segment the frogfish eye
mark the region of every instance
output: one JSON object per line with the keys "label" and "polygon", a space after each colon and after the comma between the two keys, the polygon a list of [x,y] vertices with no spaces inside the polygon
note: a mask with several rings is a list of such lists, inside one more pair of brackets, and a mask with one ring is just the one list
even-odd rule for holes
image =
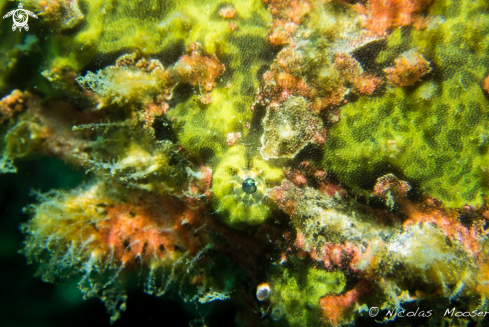
{"label": "frogfish eye", "polygon": [[247,179],[243,181],[242,186],[243,191],[248,194],[252,194],[256,192],[257,191],[257,187],[254,179],[252,178],[247,178]]}
{"label": "frogfish eye", "polygon": [[257,204],[261,202],[265,196],[266,190],[265,180],[261,174],[255,170],[251,168],[252,169],[240,169],[236,174],[233,181],[233,187],[234,193],[237,197],[238,200],[242,202],[246,205],[252,205]]}

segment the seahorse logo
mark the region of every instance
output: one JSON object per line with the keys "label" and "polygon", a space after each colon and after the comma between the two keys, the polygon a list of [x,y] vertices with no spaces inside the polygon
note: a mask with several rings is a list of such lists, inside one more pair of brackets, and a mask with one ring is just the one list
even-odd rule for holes
{"label": "seahorse logo", "polygon": [[13,23],[12,30],[15,31],[18,27],[19,33],[23,27],[27,32],[29,29],[29,27],[27,23],[28,21],[28,16],[30,16],[37,19],[38,18],[33,12],[23,9],[23,5],[19,2],[18,8],[9,12],[4,16],[3,15],[3,19],[7,18],[11,16],[13,17]]}

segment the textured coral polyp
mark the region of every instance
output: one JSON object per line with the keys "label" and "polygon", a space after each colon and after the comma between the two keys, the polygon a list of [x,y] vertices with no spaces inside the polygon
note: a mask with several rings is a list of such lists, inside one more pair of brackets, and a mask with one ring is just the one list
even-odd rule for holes
{"label": "textured coral polyp", "polygon": [[226,141],[229,146],[233,146],[236,145],[237,140],[241,137],[241,133],[239,132],[235,133],[228,133],[227,138],[226,136]]}
{"label": "textured coral polyp", "polygon": [[363,76],[355,77],[353,81],[354,83],[354,89],[359,93],[365,95],[370,95],[382,84],[382,80],[378,77],[373,75],[365,74],[361,75]]}
{"label": "textured coral polyp", "polygon": [[411,188],[408,182],[400,180],[393,174],[388,174],[378,178],[377,182],[374,187],[374,191],[373,194],[382,198],[387,197],[389,192],[393,193],[397,197],[406,197],[407,193]]}
{"label": "textured coral polyp", "polygon": [[367,17],[366,26],[367,24],[367,29],[379,35],[387,35],[388,31],[393,27],[410,25],[418,19],[420,11],[424,10],[431,4],[433,0],[369,0],[366,9]]}
{"label": "textured coral polyp", "polygon": [[287,100],[290,96],[295,95],[300,95],[305,96],[310,94],[309,88],[305,82],[298,78],[287,72],[282,72],[278,71],[270,71],[264,74],[264,80],[271,85],[273,85],[273,89],[271,89],[271,94],[273,98],[280,102]]}
{"label": "textured coral polyp", "polygon": [[294,33],[297,28],[297,25],[291,22],[282,21],[280,20],[276,20],[273,25],[272,30],[268,36],[268,39],[271,44],[277,46],[282,45],[288,43],[290,39]]}
{"label": "textured coral polyp", "polygon": [[162,116],[167,112],[169,108],[168,104],[164,102],[158,103],[156,103],[152,101],[144,108],[144,112],[142,113],[142,117],[143,116],[141,120],[144,121],[145,127],[146,129],[150,129],[154,123],[156,118]]}
{"label": "textured coral polyp", "polygon": [[281,105],[283,106],[270,106],[263,121],[264,134],[261,139],[262,146],[260,150],[263,159],[293,157],[303,148],[309,143],[324,143],[325,137],[325,132],[323,129],[323,124],[320,118],[312,114],[308,103],[303,97],[291,97]]}
{"label": "textured coral polyp", "polygon": [[368,73],[364,73],[364,72],[357,60],[350,55],[345,53],[340,52],[335,55],[334,60],[334,66],[343,79],[343,84],[353,84],[353,91],[363,95],[370,95],[384,82],[378,77]]}
{"label": "textured coral polyp", "polygon": [[269,42],[273,45],[279,46],[290,42],[292,37],[301,21],[302,17],[310,13],[314,7],[312,3],[306,0],[289,0],[285,1],[269,0],[263,0],[264,3],[269,6],[269,10],[273,17],[274,21],[271,31],[268,37]]}
{"label": "textured coral polyp", "polygon": [[236,14],[236,10],[234,8],[230,7],[224,7],[219,11],[219,15],[224,18],[229,19],[230,19],[234,18]]}
{"label": "textured coral polyp", "polygon": [[395,60],[395,66],[384,69],[388,81],[393,84],[397,86],[410,86],[421,80],[425,75],[431,72],[430,64],[422,55],[415,51],[411,50],[402,54],[400,57]]}
{"label": "textured coral polyp", "polygon": [[212,90],[214,86],[215,80],[225,69],[224,65],[220,63],[219,59],[215,56],[205,56],[200,54],[198,50],[193,50],[190,54],[186,54],[182,56],[173,68],[174,73],[180,77],[182,82],[187,83],[193,86],[199,86],[204,91],[208,92]]}
{"label": "textured coral polyp", "polygon": [[[354,244],[347,242],[343,244],[336,244],[328,243],[324,244],[322,251],[318,257],[318,261],[323,261],[326,268],[330,269],[334,267],[339,267],[344,269],[348,267],[353,268],[360,258],[361,254],[361,250]],[[345,263],[348,265],[345,268]]]}
{"label": "textured coral polyp", "polygon": [[293,192],[295,188],[293,183],[286,181],[280,186],[274,188],[269,192],[269,196],[276,202],[280,209],[290,215],[294,215],[296,202],[290,199],[289,192]]}

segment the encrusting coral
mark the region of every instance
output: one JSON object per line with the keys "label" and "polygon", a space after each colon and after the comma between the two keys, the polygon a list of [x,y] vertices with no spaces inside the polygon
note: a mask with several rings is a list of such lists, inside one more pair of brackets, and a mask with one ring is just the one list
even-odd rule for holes
{"label": "encrusting coral", "polygon": [[[105,303],[113,321],[124,318],[128,290],[138,274],[144,292],[158,296],[174,294],[201,318],[190,323],[205,325],[213,310],[207,303],[234,300],[237,326],[341,326],[373,321],[367,311],[376,306],[380,311],[377,321],[395,326],[396,313],[416,305],[425,309],[455,304],[460,311],[486,311],[489,292],[487,221],[489,212],[486,196],[489,191],[488,122],[489,8],[485,0],[391,0],[387,1],[299,0],[164,1],[124,2],[92,0],[26,1],[38,15],[43,34],[23,39],[11,35],[0,42],[5,51],[0,82],[0,172],[15,173],[15,161],[37,154],[52,155],[89,174],[85,184],[72,190],[38,194],[38,202],[29,208],[32,219],[21,226],[26,238],[22,251],[38,268],[43,281],[76,280],[85,297],[98,297]],[[481,317],[451,317],[432,311],[433,324],[459,326],[482,322]],[[33,58],[32,52],[43,54],[21,82],[12,77],[21,71],[17,59]],[[428,318],[426,309],[417,318]]]}
{"label": "encrusting coral", "polygon": [[324,143],[325,141],[323,126],[321,119],[311,113],[308,103],[303,97],[291,97],[281,106],[269,107],[266,115],[262,122],[264,132],[261,138],[262,145],[260,152],[263,159],[267,160],[271,158],[288,158],[293,157],[303,148],[310,143]]}
{"label": "encrusting coral", "polygon": [[[487,21],[478,28],[470,24],[464,26],[462,21],[484,19],[479,12],[488,11],[483,2],[471,2],[464,11],[462,3],[456,5],[460,10],[451,11],[436,2],[428,10],[433,15],[425,30],[413,30],[411,35],[403,35],[399,32],[393,33],[387,39],[388,47],[379,54],[377,61],[387,62],[394,60],[395,66],[384,70],[387,74],[386,78],[399,87],[391,87],[382,97],[362,98],[344,107],[341,111],[341,121],[329,130],[329,141],[326,145],[324,165],[337,173],[340,179],[361,194],[364,190],[371,189],[377,178],[387,173],[393,173],[400,178],[420,185],[421,190],[443,201],[447,207],[457,208],[466,204],[480,206],[487,186],[486,179],[486,115],[489,102],[482,88],[486,63],[488,59],[486,50],[489,44],[483,36],[489,32]],[[421,77],[431,70],[428,62],[436,62],[437,78]],[[398,59],[396,51],[404,51]]]}

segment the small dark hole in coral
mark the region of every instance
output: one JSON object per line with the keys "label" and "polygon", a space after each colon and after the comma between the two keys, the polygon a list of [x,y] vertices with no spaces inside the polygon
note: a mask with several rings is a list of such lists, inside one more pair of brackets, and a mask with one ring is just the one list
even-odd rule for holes
{"label": "small dark hole in coral", "polygon": [[263,80],[263,76],[269,69],[270,65],[268,64],[263,64],[259,69],[256,74],[256,77],[258,81],[262,82]]}
{"label": "small dark hole in coral", "polygon": [[170,166],[174,166],[179,164],[180,162],[179,158],[177,157],[179,156],[173,156],[170,158],[169,165]]}
{"label": "small dark hole in coral", "polygon": [[464,212],[466,211],[459,213],[458,220],[467,228],[471,228],[473,224],[475,217],[475,215],[470,213],[471,212]]}
{"label": "small dark hole in coral", "polygon": [[188,84],[182,83],[180,83],[174,88],[172,97],[168,102],[169,107],[172,108],[176,106],[177,104],[187,102],[192,96],[195,92],[195,88],[192,86]]}
{"label": "small dark hole in coral", "polygon": [[[350,271],[346,271],[345,274],[346,280],[346,284],[341,294],[344,294],[349,291],[353,289],[357,284],[360,280],[355,274]],[[342,263],[349,264],[350,264],[350,259],[352,258],[343,258]]]}
{"label": "small dark hole in coral", "polygon": [[157,116],[159,117],[156,117],[154,122],[152,126],[154,130],[155,139],[160,141],[165,140],[169,140],[173,142],[175,144],[176,140],[171,124],[169,120],[162,116]]}
{"label": "small dark hole in coral", "polygon": [[123,245],[126,250],[129,251],[131,250],[130,243],[129,239],[125,239],[124,241],[123,239]]}
{"label": "small dark hole in coral", "polygon": [[165,251],[165,246],[162,244],[159,245],[159,249],[161,252]]}
{"label": "small dark hole in coral", "polygon": [[297,165],[304,161],[311,161],[316,165],[320,165],[323,157],[323,153],[319,145],[314,144],[310,144],[306,146],[295,156],[294,160]]}
{"label": "small dark hole in coral", "polygon": [[177,40],[179,41],[172,42],[162,50],[162,51],[155,55],[155,58],[161,62],[165,68],[172,65],[177,62],[180,57],[186,52],[185,42],[182,40]]}
{"label": "small dark hole in coral", "polygon": [[148,246],[148,244],[146,241],[143,246],[143,248],[141,252],[141,255],[139,256],[144,257],[145,254]]}
{"label": "small dark hole in coral", "polygon": [[250,128],[250,134],[257,135],[261,135],[263,132],[263,130],[261,122],[266,114],[266,107],[261,104],[256,104],[254,108],[253,115]]}
{"label": "small dark hole in coral", "polygon": [[385,48],[386,44],[385,40],[376,40],[378,41],[373,41],[363,46],[356,49],[351,53],[353,57],[357,60],[365,71],[367,71],[381,75],[382,73],[381,69],[375,61],[377,57],[381,50]]}

